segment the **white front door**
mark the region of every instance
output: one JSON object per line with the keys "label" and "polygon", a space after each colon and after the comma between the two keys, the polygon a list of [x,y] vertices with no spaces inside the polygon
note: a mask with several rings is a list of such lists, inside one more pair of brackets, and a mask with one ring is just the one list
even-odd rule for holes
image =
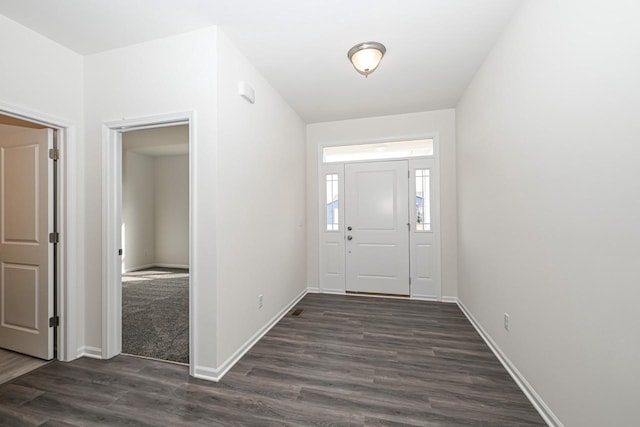
{"label": "white front door", "polygon": [[28,129],[0,137],[0,347],[48,360],[53,358],[53,328],[49,328],[49,320],[53,312],[53,244],[49,244],[49,233],[53,227],[53,162],[49,160],[48,151],[53,145],[53,131],[49,129],[34,130]]}
{"label": "white front door", "polygon": [[408,164],[406,160],[345,164],[345,185],[346,291],[400,295],[410,295],[409,274],[409,265]]}

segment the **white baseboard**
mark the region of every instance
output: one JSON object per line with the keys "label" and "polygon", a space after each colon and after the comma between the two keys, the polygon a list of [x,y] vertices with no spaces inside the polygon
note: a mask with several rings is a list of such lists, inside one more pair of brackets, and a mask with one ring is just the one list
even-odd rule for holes
{"label": "white baseboard", "polygon": [[510,360],[502,351],[489,335],[459,299],[458,298],[457,304],[468,319],[498,359],[544,420],[550,427],[563,427],[562,423],[555,415],[541,397],[529,383]]}
{"label": "white baseboard", "polygon": [[319,287],[308,287],[307,289],[307,293],[312,293],[316,294],[321,293],[321,291]]}
{"label": "white baseboard", "polygon": [[210,368],[201,366],[197,366],[194,368],[193,377],[201,379],[216,382],[218,382],[222,377],[220,374],[218,369]]}
{"label": "white baseboard", "polygon": [[233,354],[218,368],[213,368],[198,366],[194,367],[194,377],[215,382],[220,381],[227,372],[277,323],[309,292],[306,288],[297,296],[284,308],[278,313],[266,324],[251,337]]}
{"label": "white baseboard", "polygon": [[137,271],[154,267],[157,265],[155,264],[148,264],[146,265],[136,266],[127,268],[123,271],[126,273]]}
{"label": "white baseboard", "polygon": [[169,264],[161,263],[157,263],[153,265],[153,267],[166,268],[186,269],[189,269],[189,265],[177,264]]}
{"label": "white baseboard", "polygon": [[453,296],[442,296],[441,301],[441,302],[446,303],[452,303],[456,304],[459,301],[457,297]]}
{"label": "white baseboard", "polygon": [[410,299],[414,300],[429,301],[435,301],[435,302],[439,301],[438,297],[427,295],[416,294],[412,294],[410,297]]}
{"label": "white baseboard", "polygon": [[124,272],[127,273],[152,268],[168,268],[185,269],[189,269],[189,265],[175,264],[156,263],[152,263],[146,265],[130,267],[125,269]]}
{"label": "white baseboard", "polygon": [[343,289],[320,289],[319,291],[320,293],[329,294],[338,294],[342,295],[346,294],[346,291]]}
{"label": "white baseboard", "polygon": [[77,349],[77,357],[85,357],[97,359],[102,359],[102,350],[101,348],[86,346],[84,346]]}

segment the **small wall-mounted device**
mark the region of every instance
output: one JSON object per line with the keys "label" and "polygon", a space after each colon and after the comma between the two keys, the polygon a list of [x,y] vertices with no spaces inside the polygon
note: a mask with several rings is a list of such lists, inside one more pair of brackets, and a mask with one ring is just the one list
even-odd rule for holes
{"label": "small wall-mounted device", "polygon": [[253,88],[247,83],[243,81],[239,81],[238,84],[238,91],[239,95],[250,103],[253,104],[255,103],[255,92]]}

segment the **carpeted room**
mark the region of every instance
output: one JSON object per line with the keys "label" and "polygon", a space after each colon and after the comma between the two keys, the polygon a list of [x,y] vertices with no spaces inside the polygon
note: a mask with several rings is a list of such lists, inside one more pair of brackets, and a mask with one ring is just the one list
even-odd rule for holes
{"label": "carpeted room", "polygon": [[189,191],[188,125],[139,130],[123,133],[122,189],[123,240],[122,273],[122,353],[181,363],[189,363]]}

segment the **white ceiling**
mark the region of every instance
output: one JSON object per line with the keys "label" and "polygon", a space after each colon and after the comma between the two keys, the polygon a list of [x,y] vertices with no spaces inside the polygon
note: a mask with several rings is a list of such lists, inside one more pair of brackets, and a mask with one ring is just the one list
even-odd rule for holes
{"label": "white ceiling", "polygon": [[[81,54],[85,55],[197,29],[214,24],[219,25],[256,67],[307,123],[413,112],[455,107],[456,103],[521,0],[163,0],[0,0],[0,13]],[[371,40],[386,44],[387,53],[378,69],[366,79],[354,71],[346,56],[348,49],[357,43]]]}
{"label": "white ceiling", "polygon": [[189,154],[189,129],[188,125],[176,125],[163,127],[129,131],[122,134],[122,147],[125,152],[133,152],[147,156],[154,157],[185,155]]}

